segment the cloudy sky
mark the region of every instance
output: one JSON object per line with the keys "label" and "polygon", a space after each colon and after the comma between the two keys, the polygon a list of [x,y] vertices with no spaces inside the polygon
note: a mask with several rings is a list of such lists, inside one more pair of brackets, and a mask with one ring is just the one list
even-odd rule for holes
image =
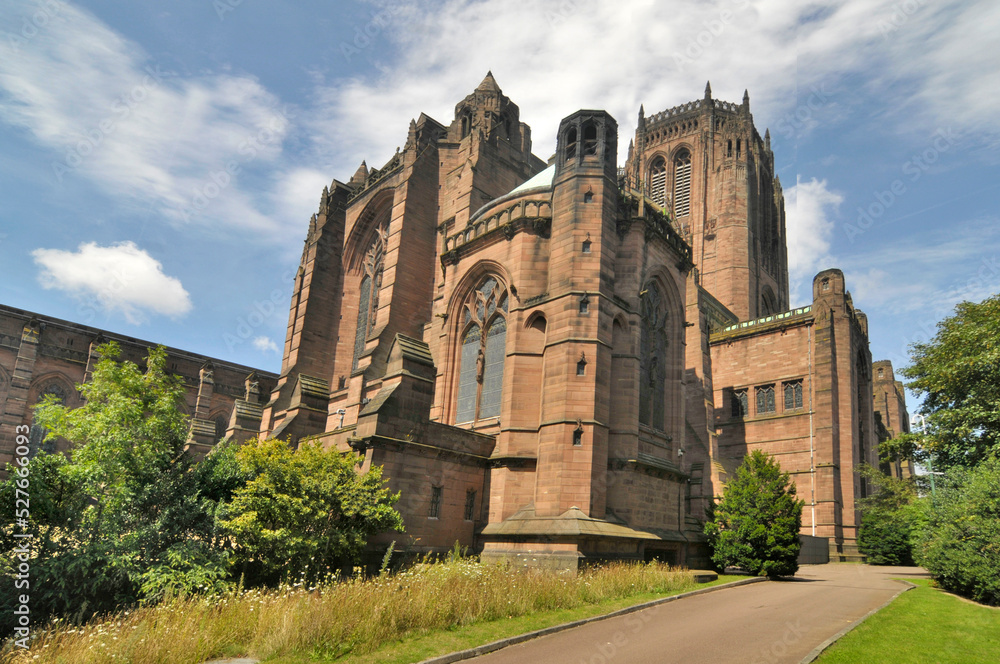
{"label": "cloudy sky", "polygon": [[874,356],[904,364],[908,342],[923,339],[956,302],[1000,291],[1000,209],[1000,4],[989,0],[841,0],[705,0],[348,2],[229,0],[122,1],[0,0],[0,302],[277,372],[292,282],[309,218],[325,183],[348,179],[362,159],[379,166],[405,141],[409,119],[424,112],[447,124],[455,106],[490,70],[533,129],[534,152],[545,160],[552,152],[558,120],[580,108],[605,108],[619,121],[626,146],[641,102],[648,114],[701,97],[707,79],[717,98],[738,102],[747,88],[757,128],[770,128],[779,176],[785,188],[794,304],[809,303],[811,277],[826,266],[843,268],[856,305],[869,313]]}

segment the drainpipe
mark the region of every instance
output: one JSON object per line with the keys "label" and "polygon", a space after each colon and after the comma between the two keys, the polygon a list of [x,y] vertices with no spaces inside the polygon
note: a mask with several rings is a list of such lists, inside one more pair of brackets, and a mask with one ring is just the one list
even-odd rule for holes
{"label": "drainpipe", "polygon": [[815,477],[814,444],[814,431],[813,378],[812,343],[811,334],[812,326],[807,327],[808,343],[809,387],[809,405],[810,411],[809,415],[810,465],[811,487],[811,510],[812,536],[816,536],[815,486],[816,482]]}

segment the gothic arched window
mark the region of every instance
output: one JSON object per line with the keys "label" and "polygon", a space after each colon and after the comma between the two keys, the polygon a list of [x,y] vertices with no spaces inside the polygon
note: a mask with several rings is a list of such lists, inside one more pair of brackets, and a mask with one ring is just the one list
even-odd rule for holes
{"label": "gothic arched window", "polygon": [[500,416],[506,341],[508,297],[506,287],[493,276],[487,276],[476,290],[472,291],[463,306],[463,333],[461,338],[456,423],[465,423]]}
{"label": "gothic arched window", "polygon": [[575,128],[571,128],[567,133],[566,144],[566,159],[568,160],[574,158],[576,154],[577,132]]}
{"label": "gothic arched window", "polygon": [[[39,451],[47,453],[51,453],[55,451],[55,442],[45,440],[49,432],[47,428],[39,424],[33,424],[29,431],[29,457],[34,457]],[[55,397],[57,403],[65,405],[66,401],[66,391],[59,383],[53,382],[45,386],[41,391],[38,398],[38,403],[43,402],[48,395]]]}
{"label": "gothic arched window", "polygon": [[691,185],[691,173],[692,169],[690,152],[684,149],[677,154],[674,160],[674,171],[675,175],[674,184],[674,212],[676,217],[681,217],[689,215],[690,211]]}
{"label": "gothic arched window", "polygon": [[651,199],[661,206],[666,205],[666,163],[663,157],[658,157],[652,163],[649,173],[649,190]]}
{"label": "gothic arched window", "polygon": [[388,234],[388,224],[386,221],[377,228],[375,237],[366,254],[362,268],[362,278],[359,290],[359,301],[353,363],[353,368],[357,369],[360,358],[364,352],[367,340],[375,324],[378,309],[379,291],[381,286],[385,252]]}
{"label": "gothic arched window", "polygon": [[667,349],[668,342],[665,327],[667,317],[665,303],[656,283],[650,282],[644,290],[641,301],[641,324],[640,341],[642,374],[640,384],[639,422],[659,430],[664,430],[664,414]]}
{"label": "gothic arched window", "polygon": [[597,127],[592,123],[588,123],[583,126],[583,155],[597,155]]}

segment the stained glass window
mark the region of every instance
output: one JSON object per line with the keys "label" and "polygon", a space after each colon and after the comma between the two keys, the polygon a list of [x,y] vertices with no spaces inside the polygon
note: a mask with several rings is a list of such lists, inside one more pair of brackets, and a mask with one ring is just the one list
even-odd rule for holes
{"label": "stained glass window", "polygon": [[485,348],[485,367],[480,408],[480,418],[496,417],[500,415],[501,399],[505,353],[506,322],[504,318],[498,317],[493,321],[487,333]]}
{"label": "stained glass window", "polygon": [[473,421],[475,417],[476,403],[478,388],[477,376],[478,370],[479,353],[481,346],[481,329],[477,326],[473,326],[467,332],[462,344],[461,351],[459,382],[458,407],[456,418],[456,423],[463,423]]}
{"label": "stained glass window", "polygon": [[667,352],[666,317],[663,299],[655,283],[650,282],[644,290],[641,303],[642,322],[640,336],[642,378],[640,382],[640,401],[639,416],[640,422],[659,430],[664,430],[664,414]]}
{"label": "stained glass window", "polygon": [[776,410],[774,388],[772,384],[768,386],[758,387],[756,390],[757,410],[757,414],[761,414],[774,413]]}
{"label": "stained glass window", "polygon": [[735,418],[741,418],[745,417],[749,414],[748,397],[748,393],[746,389],[735,390],[732,395],[732,416]]}
{"label": "stained glass window", "polygon": [[471,293],[463,306],[463,324],[467,326],[462,340],[459,364],[458,399],[455,423],[466,423],[499,416],[501,412],[504,364],[506,352],[506,315],[510,304],[506,288],[493,276],[484,279],[480,286]]}
{"label": "stained glass window", "polygon": [[784,409],[787,410],[801,409],[803,406],[802,381],[793,381],[784,384]]}
{"label": "stained glass window", "polygon": [[388,222],[384,222],[376,229],[375,237],[366,254],[362,268],[362,278],[359,291],[359,301],[353,363],[353,368],[357,369],[361,357],[364,352],[367,339],[375,325],[379,302],[379,291],[381,286],[384,263],[384,257],[388,234]]}

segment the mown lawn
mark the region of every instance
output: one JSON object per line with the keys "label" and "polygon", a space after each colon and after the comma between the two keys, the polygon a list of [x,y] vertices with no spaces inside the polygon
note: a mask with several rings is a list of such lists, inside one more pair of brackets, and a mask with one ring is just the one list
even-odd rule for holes
{"label": "mown lawn", "polygon": [[917,587],[899,596],[888,606],[871,617],[832,646],[817,661],[821,664],[882,664],[890,662],[911,664],[954,664],[995,663],[1000,661],[1000,609],[981,606],[937,590],[929,579],[914,579]]}

